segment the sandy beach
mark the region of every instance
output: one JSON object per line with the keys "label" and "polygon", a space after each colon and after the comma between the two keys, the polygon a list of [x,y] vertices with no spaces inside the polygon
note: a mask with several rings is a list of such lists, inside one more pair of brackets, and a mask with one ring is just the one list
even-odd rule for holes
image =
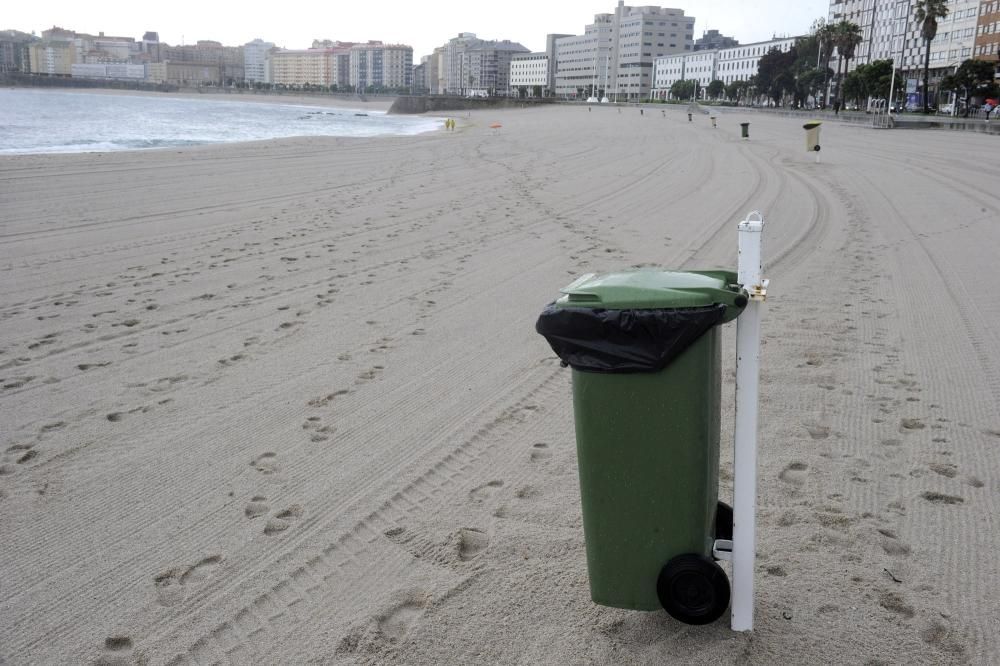
{"label": "sandy beach", "polygon": [[[997,137],[961,132],[891,130],[825,123],[821,164],[805,151],[801,120],[730,111],[688,122],[683,109],[562,107],[458,114],[458,131],[379,139],[297,139],[177,150],[0,158],[0,663],[17,664],[990,664],[1000,658],[1000,302],[992,291],[1000,276],[1000,164],[990,159]],[[771,281],[764,321],[755,632],[733,634],[727,620],[692,628],[665,615],[600,607],[589,600],[569,377],[533,325],[543,306],[580,274],[646,265],[683,269],[736,267],[736,223],[755,208],[765,215],[765,272]],[[724,333],[722,496],[732,494],[733,324]],[[749,141],[739,139],[743,120],[752,122]]]}

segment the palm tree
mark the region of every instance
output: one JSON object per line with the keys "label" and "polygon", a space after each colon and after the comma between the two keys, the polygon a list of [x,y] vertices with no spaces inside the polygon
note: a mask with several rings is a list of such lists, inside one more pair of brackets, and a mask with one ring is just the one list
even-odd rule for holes
{"label": "palm tree", "polygon": [[826,94],[824,98],[825,102],[824,106],[829,104],[828,77],[829,65],[836,43],[836,33],[834,24],[826,24],[817,31],[817,36],[820,42],[821,48],[821,61],[824,74],[823,89]]}
{"label": "palm tree", "polygon": [[921,25],[921,35],[925,41],[925,58],[923,78],[923,96],[924,114],[929,113],[929,72],[930,46],[937,33],[938,19],[943,18],[948,14],[947,0],[917,0],[915,10],[915,17]]}
{"label": "palm tree", "polygon": [[856,24],[843,20],[834,26],[834,38],[839,56],[837,79],[837,99],[842,105],[843,97],[841,91],[841,73],[840,60],[844,62],[844,71],[846,75],[849,65],[849,60],[853,58],[856,48],[863,40],[861,28]]}

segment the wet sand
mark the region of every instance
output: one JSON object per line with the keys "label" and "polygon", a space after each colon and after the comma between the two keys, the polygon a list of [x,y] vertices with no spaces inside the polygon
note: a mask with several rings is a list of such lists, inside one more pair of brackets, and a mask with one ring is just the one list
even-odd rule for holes
{"label": "wet sand", "polygon": [[[824,124],[821,165],[806,151],[799,120],[752,114],[750,141],[739,139],[739,112],[722,113],[714,131],[707,117],[662,110],[563,107],[461,114],[457,131],[377,140],[297,139],[182,150],[0,158],[0,660],[9,663],[552,663],[990,663],[1000,651],[997,599],[1000,479],[1000,304],[996,297],[1000,166],[982,159],[993,136]],[[533,326],[540,309],[579,274],[651,264],[674,268],[734,267],[737,222],[754,208],[765,214],[765,274],[772,280],[764,320],[756,630],[752,636],[730,632],[727,618],[705,627],[685,627],[667,616],[594,606],[588,597],[569,379]],[[730,495],[734,326],[724,335],[723,497]]]}

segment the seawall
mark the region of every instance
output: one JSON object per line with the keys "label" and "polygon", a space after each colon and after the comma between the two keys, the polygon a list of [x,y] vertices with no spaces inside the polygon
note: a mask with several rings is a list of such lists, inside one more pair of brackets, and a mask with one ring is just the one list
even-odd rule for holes
{"label": "seawall", "polygon": [[506,108],[523,108],[531,106],[538,106],[555,103],[554,99],[483,98],[471,98],[456,96],[399,96],[389,110],[388,114],[417,114],[430,112]]}

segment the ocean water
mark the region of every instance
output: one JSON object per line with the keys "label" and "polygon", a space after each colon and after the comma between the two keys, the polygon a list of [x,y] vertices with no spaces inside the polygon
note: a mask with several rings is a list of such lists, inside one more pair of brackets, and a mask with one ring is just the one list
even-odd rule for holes
{"label": "ocean water", "polygon": [[430,118],[394,115],[366,110],[255,102],[242,100],[194,99],[150,96],[103,94],[46,90],[0,89],[0,154],[103,152],[226,143],[303,136],[372,137],[392,135],[413,135],[439,128],[443,121]]}

